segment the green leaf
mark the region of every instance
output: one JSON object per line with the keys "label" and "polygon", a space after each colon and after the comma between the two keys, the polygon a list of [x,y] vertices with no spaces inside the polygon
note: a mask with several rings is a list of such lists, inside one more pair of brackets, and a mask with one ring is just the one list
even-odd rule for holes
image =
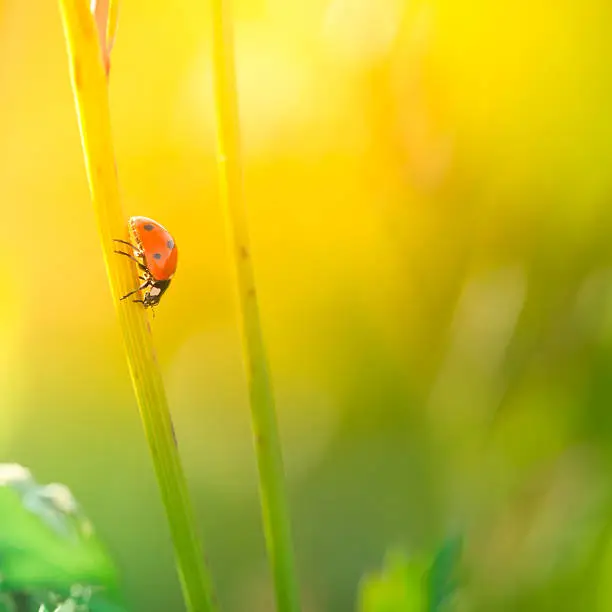
{"label": "green leaf", "polygon": [[69,596],[74,585],[85,585],[92,587],[115,588],[118,583],[115,568],[101,542],[96,536],[92,525],[67,487],[59,484],[40,485],[36,483],[28,469],[16,464],[0,464],[0,591],[15,591],[32,593],[43,590]]}
{"label": "green leaf", "polygon": [[428,574],[428,612],[442,612],[449,609],[450,602],[450,598],[457,588],[457,582],[456,571],[460,558],[462,550],[462,537],[449,537],[442,545],[435,556]]}
{"label": "green leaf", "polygon": [[421,557],[408,558],[405,554],[399,551],[391,551],[386,554],[383,570],[379,573],[371,574],[364,577],[361,584],[358,608],[359,612],[449,612],[452,605],[452,595],[456,592],[458,585],[456,573],[462,550],[462,537],[450,537],[443,543],[430,562]]}
{"label": "green leaf", "polygon": [[398,551],[392,551],[387,554],[382,573],[367,575],[362,581],[359,600],[359,612],[423,612],[425,605],[425,592],[423,586],[423,577],[427,569],[426,565],[419,559],[409,559],[402,553]]}

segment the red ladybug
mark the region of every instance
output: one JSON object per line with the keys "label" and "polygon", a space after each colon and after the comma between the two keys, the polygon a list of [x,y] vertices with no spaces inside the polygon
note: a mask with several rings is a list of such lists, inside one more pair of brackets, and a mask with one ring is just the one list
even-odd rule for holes
{"label": "red ladybug", "polygon": [[118,239],[114,241],[127,245],[133,249],[133,255],[119,250],[114,252],[128,257],[136,262],[144,274],[138,277],[144,281],[141,286],[125,295],[120,299],[122,300],[140,291],[149,290],[144,293],[143,299],[132,301],[144,304],[145,308],[158,305],[162,295],[168,288],[176,270],[178,253],[174,240],[171,235],[161,224],[147,217],[137,216],[130,218],[128,222],[129,233],[135,244]]}

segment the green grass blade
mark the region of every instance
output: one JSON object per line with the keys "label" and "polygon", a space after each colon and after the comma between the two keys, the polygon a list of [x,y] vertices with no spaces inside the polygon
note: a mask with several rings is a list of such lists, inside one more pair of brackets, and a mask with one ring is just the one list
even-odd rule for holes
{"label": "green grass blade", "polygon": [[246,211],[243,195],[240,134],[236,85],[231,0],[212,0],[213,14],[213,56],[219,169],[220,173],[220,191],[226,215],[226,222],[234,257],[243,346],[243,358],[248,381],[254,438],[259,472],[259,482],[263,521],[269,559],[274,579],[278,612],[297,612],[300,608],[298,587],[294,564],[290,522],[284,488],[284,475],[273,395],[260,319],[251,254]]}
{"label": "green grass blade", "polygon": [[113,238],[127,238],[126,218],[121,207],[112,141],[107,83],[95,22],[89,7],[89,0],[59,0],[68,52],[71,77],[88,179],[113,300],[116,307],[125,346],[130,373],[169,525],[179,573],[188,610],[202,612],[214,611],[211,582],[206,569],[195,526],[186,483],[177,449],[174,443],[171,419],[161,375],[156,359],[150,327],[144,309],[131,301],[119,302],[120,297],[134,287],[138,280],[135,266],[127,259],[114,254]]}

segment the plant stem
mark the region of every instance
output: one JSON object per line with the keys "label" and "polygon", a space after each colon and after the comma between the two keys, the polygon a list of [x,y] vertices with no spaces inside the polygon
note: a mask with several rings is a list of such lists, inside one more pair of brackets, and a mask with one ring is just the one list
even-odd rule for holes
{"label": "plant stem", "polygon": [[210,612],[214,610],[211,581],[206,569],[196,530],[185,478],[173,437],[172,423],[160,370],[157,362],[149,323],[143,307],[128,300],[120,302],[120,298],[138,283],[136,268],[129,260],[114,254],[114,238],[127,238],[127,224],[120,200],[111,129],[107,82],[95,23],[89,7],[89,0],[59,0],[67,45],[72,83],[87,174],[113,300],[117,311],[132,381],[166,513],[175,553],[177,566],[188,610],[194,612]]}
{"label": "plant stem", "polygon": [[247,215],[243,195],[240,132],[235,68],[231,0],[212,0],[213,14],[213,57],[220,191],[226,215],[226,223],[234,257],[243,348],[243,357],[248,382],[255,447],[257,456],[262,514],[269,560],[274,579],[278,612],[296,612],[300,609],[298,586],[294,564],[290,522],[284,488],[284,472],[273,395],[260,319],[248,231]]}

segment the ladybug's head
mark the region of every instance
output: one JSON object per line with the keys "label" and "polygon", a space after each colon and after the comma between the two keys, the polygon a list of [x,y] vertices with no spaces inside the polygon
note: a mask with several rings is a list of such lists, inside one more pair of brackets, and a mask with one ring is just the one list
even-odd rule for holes
{"label": "ladybug's head", "polygon": [[145,308],[155,306],[159,304],[161,297],[170,285],[171,280],[158,280],[153,282],[148,290],[144,295],[143,304]]}

